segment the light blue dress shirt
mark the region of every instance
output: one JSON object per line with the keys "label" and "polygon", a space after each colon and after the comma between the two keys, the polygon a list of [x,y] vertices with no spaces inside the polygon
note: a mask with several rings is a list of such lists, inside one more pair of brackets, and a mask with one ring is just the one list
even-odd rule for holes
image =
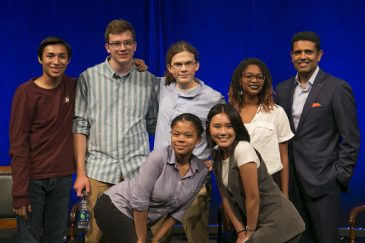
{"label": "light blue dress shirt", "polygon": [[315,71],[312,75],[311,77],[306,84],[305,88],[301,86],[298,79],[298,73],[295,78],[295,82],[296,86],[294,91],[292,109],[292,117],[295,128],[296,130],[299,123],[299,122],[303,109],[305,103],[311,89],[313,85],[315,79],[319,71],[318,65]]}
{"label": "light blue dress shirt", "polygon": [[[204,130],[206,127],[206,122],[207,116],[211,108],[218,103],[224,103],[225,101],[223,96],[219,92],[204,84],[203,81],[196,79],[199,84],[195,89],[187,92],[183,92],[176,87],[176,83],[172,83],[169,85],[165,85],[165,78],[161,78],[159,100],[159,108],[156,128],[154,145],[154,149],[161,148],[171,144],[171,121],[177,116],[183,113],[191,113],[199,117],[202,122]],[[210,149],[207,149],[207,144],[205,132],[203,133],[201,142],[198,144],[193,152],[196,156],[203,160],[207,160],[210,155]]]}

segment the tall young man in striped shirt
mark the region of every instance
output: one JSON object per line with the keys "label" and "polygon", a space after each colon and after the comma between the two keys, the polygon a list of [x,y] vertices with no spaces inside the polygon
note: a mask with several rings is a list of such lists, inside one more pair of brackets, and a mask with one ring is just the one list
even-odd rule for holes
{"label": "tall young man in striped shirt", "polygon": [[[112,185],[134,174],[138,169],[140,165],[146,158],[149,152],[149,146],[148,133],[154,132],[158,108],[157,94],[159,85],[157,80],[150,72],[138,72],[133,62],[133,57],[137,47],[135,32],[131,24],[123,20],[112,20],[106,28],[105,37],[106,42],[105,47],[109,55],[104,62],[88,69],[81,74],[77,83],[75,106],[75,116],[73,125],[75,157],[77,164],[77,176],[74,187],[79,197],[84,188],[88,194],[90,208],[94,207],[97,197]],[[91,223],[86,238],[86,242],[100,242],[102,235],[91,213]]]}

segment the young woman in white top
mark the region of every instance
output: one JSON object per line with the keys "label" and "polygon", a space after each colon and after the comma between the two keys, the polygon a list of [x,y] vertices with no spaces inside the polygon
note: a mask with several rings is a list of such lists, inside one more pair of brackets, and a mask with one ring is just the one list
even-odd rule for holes
{"label": "young woman in white top", "polygon": [[260,153],[266,164],[269,174],[273,175],[274,179],[280,187],[284,195],[288,198],[289,169],[288,152],[287,141],[291,139],[294,135],[291,130],[289,121],[283,108],[274,103],[273,98],[272,77],[266,65],[260,60],[256,58],[249,58],[243,60],[236,68],[232,76],[231,84],[229,90],[229,101],[239,112],[243,122],[251,138],[251,143]]}
{"label": "young woman in white top", "polygon": [[274,243],[297,243],[305,227],[304,223],[299,214],[293,205],[280,191],[278,186],[273,182],[272,178],[267,171],[266,166],[258,152],[254,149],[250,143],[250,137],[242,122],[240,115],[237,110],[229,104],[217,104],[210,111],[207,118],[207,127],[206,132],[209,147],[214,147],[212,154],[214,173],[221,196],[224,210],[228,218],[234,229],[233,234],[236,243],[265,243],[269,242]]}

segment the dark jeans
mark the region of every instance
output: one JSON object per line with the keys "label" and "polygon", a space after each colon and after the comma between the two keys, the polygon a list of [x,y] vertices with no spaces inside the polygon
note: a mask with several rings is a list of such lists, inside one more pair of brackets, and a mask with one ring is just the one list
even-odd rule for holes
{"label": "dark jeans", "polygon": [[20,217],[17,217],[17,243],[37,243],[41,242],[48,243],[62,243],[66,231],[68,215],[69,198],[72,185],[72,176],[66,176],[62,177],[59,177],[47,179],[34,180],[30,180],[28,189],[31,206],[32,211],[28,215],[28,221]]}

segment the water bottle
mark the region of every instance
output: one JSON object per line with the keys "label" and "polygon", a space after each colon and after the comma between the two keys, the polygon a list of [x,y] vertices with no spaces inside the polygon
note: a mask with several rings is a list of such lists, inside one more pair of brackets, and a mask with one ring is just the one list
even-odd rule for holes
{"label": "water bottle", "polygon": [[89,228],[90,218],[90,212],[87,201],[87,195],[86,191],[83,191],[79,206],[79,214],[78,221],[77,225],[78,229],[86,230]]}

